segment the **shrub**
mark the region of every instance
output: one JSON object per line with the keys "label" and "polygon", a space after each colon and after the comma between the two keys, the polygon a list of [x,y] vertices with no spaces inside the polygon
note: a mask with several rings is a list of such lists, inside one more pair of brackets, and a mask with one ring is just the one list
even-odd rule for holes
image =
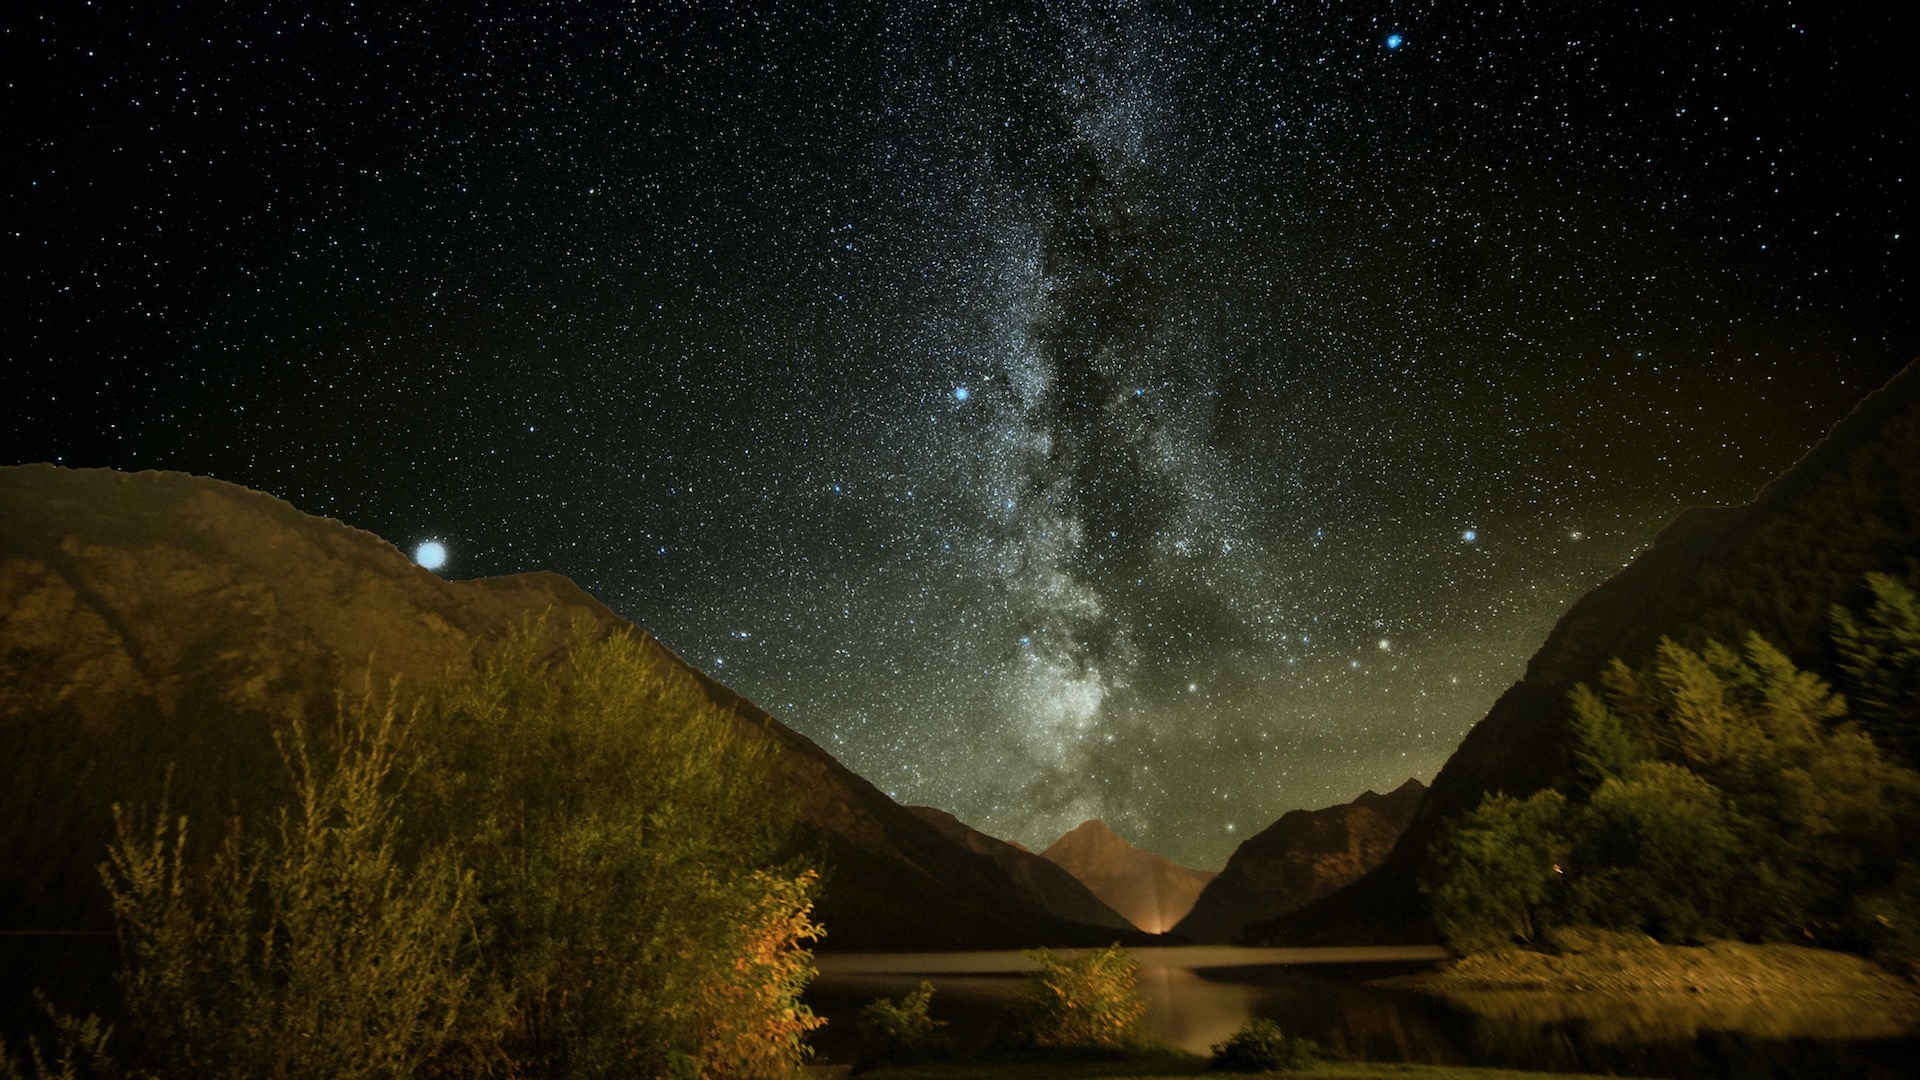
{"label": "shrub", "polygon": [[[778,861],[793,814],[770,775],[771,740],[757,739],[646,641],[622,633],[597,641],[582,630],[558,664],[539,657],[528,633],[470,675],[439,686],[417,713],[344,704],[332,737],[312,738],[299,722],[277,739],[293,798],[263,837],[233,825],[205,857],[195,857],[185,816],[145,818],[114,808],[118,834],[103,871],[125,953],[126,1021],[114,1050],[134,1077],[671,1076],[688,1080],[787,1080],[808,1054],[804,1037],[822,1023],[799,999],[815,970],[804,943],[822,934],[810,913],[819,875],[799,863]],[[60,1028],[60,1054],[50,1060],[31,1045],[28,1065],[47,1078],[105,1073],[106,1029],[75,1020]],[[0,1052],[0,1078],[23,1068]]]}
{"label": "shrub", "polygon": [[187,861],[187,818],[169,820],[165,805],[149,825],[116,805],[117,839],[102,870],[120,935],[130,1034],[144,1061],[166,1075],[220,1077],[385,1077],[417,1073],[444,1045],[466,1000],[472,973],[465,947],[471,939],[471,878],[436,853],[408,864],[396,853],[398,758],[409,728],[390,695],[383,709],[369,699],[340,709],[331,752],[321,752],[298,721],[278,741],[295,800],[264,839],[248,844],[236,827],[205,869]]}
{"label": "shrub", "polygon": [[1240,1072],[1259,1072],[1302,1068],[1323,1056],[1321,1048],[1311,1040],[1287,1035],[1276,1022],[1266,1019],[1254,1019],[1244,1025],[1223,1043],[1213,1046],[1208,1068],[1217,1071]]}
{"label": "shrub", "polygon": [[1030,976],[1024,1000],[1030,1038],[1040,1046],[1108,1047],[1116,1048],[1138,1046],[1140,1023],[1146,1007],[1137,990],[1137,963],[1118,943],[1068,960],[1044,948],[1028,954],[1041,966]]}
{"label": "shrub", "polygon": [[419,782],[423,842],[452,848],[487,889],[483,953],[489,965],[486,998],[497,1007],[470,1036],[497,1045],[524,1072],[567,1077],[681,1074],[742,1080],[789,1077],[806,1055],[805,1034],[823,1023],[798,999],[815,972],[804,943],[821,935],[810,911],[818,875],[778,859],[794,813],[771,774],[772,740],[750,738],[738,718],[716,707],[697,683],[642,638],[623,633],[598,641],[582,628],[562,664],[550,665],[537,654],[530,635],[492,658],[474,676],[445,686],[422,717],[432,752]]}
{"label": "shrub", "polygon": [[946,1025],[929,1017],[929,1003],[935,988],[924,980],[918,988],[896,1002],[881,997],[863,1007],[856,1023],[862,1046],[862,1055],[865,1060],[876,1063],[891,1060],[903,1060],[927,1056],[939,1049],[938,1029]]}

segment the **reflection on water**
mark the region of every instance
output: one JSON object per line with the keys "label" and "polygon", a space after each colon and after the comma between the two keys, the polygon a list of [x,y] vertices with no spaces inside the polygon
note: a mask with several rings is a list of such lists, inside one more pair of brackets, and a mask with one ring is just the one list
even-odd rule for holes
{"label": "reflection on water", "polygon": [[[1139,987],[1148,1007],[1144,1022],[1150,1038],[1203,1054],[1252,1018],[1266,1016],[1351,1058],[1453,1063],[1461,1060],[1448,1033],[1452,1012],[1437,1000],[1410,993],[1367,986],[1344,974],[1363,969],[1369,974],[1390,974],[1424,967],[1446,954],[1432,948],[1248,949],[1222,946],[1132,949],[1140,964]],[[1021,952],[829,955],[818,958],[822,973],[808,999],[845,1034],[861,1004],[881,996],[897,998],[914,989],[923,978],[935,984],[934,1015],[951,1021],[953,1034],[964,1041],[987,1038],[1023,984],[1021,973],[1038,967]],[[828,1036],[821,1046],[830,1053],[835,1039]]]}
{"label": "reflection on water", "polygon": [[[1251,1018],[1269,1018],[1349,1059],[1589,1071],[1665,1077],[1906,1077],[1920,1054],[1920,1041],[1868,1026],[1819,1002],[1801,1000],[1730,1011],[1724,1004],[1682,1000],[1684,995],[1638,996],[1510,992],[1442,997],[1364,984],[1367,979],[1416,970],[1439,958],[1438,950],[1261,950],[1197,947],[1135,950],[1149,1037],[1202,1054]],[[1032,963],[1020,953],[822,956],[820,977],[807,998],[830,1022],[816,1043],[830,1057],[850,1051],[853,1022],[861,1005],[878,997],[899,998],[927,979],[937,988],[932,1011],[964,1045],[993,1040]]]}

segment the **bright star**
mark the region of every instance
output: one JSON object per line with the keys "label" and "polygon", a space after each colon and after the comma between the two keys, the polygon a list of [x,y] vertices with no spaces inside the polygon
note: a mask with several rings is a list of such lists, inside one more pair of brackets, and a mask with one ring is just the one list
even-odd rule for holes
{"label": "bright star", "polygon": [[439,541],[430,540],[420,544],[415,550],[414,559],[417,564],[429,570],[436,570],[445,564],[448,554],[446,547]]}
{"label": "bright star", "polygon": [[970,396],[970,389],[963,385],[956,388],[953,393],[954,397],[957,401],[963,402],[968,400]]}
{"label": "bright star", "polygon": [[1388,49],[1396,49],[1402,45],[1404,40],[1401,34],[1397,33],[1390,33],[1385,40],[1385,44]]}
{"label": "bright star", "polygon": [[1477,541],[1477,531],[1473,529],[1467,529],[1462,532],[1461,539],[1465,542],[1471,543]]}

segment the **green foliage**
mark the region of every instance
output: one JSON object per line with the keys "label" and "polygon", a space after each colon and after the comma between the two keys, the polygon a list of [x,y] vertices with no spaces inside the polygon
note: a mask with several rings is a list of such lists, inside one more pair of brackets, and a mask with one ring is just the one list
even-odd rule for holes
{"label": "green foliage", "polygon": [[422,719],[430,752],[419,781],[420,843],[451,849],[485,886],[483,936],[485,1016],[463,1034],[477,1047],[493,1046],[526,1069],[562,1076],[655,1075],[756,1078],[789,1076],[805,1056],[805,1034],[821,1023],[798,999],[814,970],[802,943],[821,935],[809,915],[817,876],[797,866],[776,866],[793,812],[771,793],[770,740],[747,738],[735,718],[717,710],[692,678],[671,669],[642,641],[621,633],[601,642],[576,634],[566,665],[552,670],[534,654],[531,636],[503,650],[472,677],[446,686]]}
{"label": "green foliage", "polygon": [[931,1019],[929,1007],[934,988],[930,982],[923,981],[916,990],[907,994],[897,1002],[882,997],[862,1007],[857,1023],[864,1060],[877,1063],[892,1060],[907,1060],[927,1056],[941,1048],[937,1032],[945,1023]]}
{"label": "green foliage", "polygon": [[1563,909],[1575,920],[1620,928],[1643,928],[1670,940],[1694,940],[1720,930],[1726,912],[1739,906],[1743,850],[1742,827],[1719,791],[1686,768],[1663,762],[1646,762],[1604,782],[1574,821],[1577,854],[1570,853],[1570,897]]}
{"label": "green foliage", "polygon": [[1522,804],[1497,793],[1443,831],[1431,851],[1423,882],[1437,925],[1453,948],[1472,952],[1531,937],[1540,925],[1578,921],[1646,932],[1671,941],[1726,936],[1804,940],[1808,934],[1839,940],[1856,933],[1891,941],[1900,920],[1864,912],[1855,898],[1886,896],[1910,851],[1905,829],[1920,808],[1920,776],[1889,762],[1847,713],[1845,699],[1759,636],[1748,634],[1739,651],[1711,641],[1700,652],[1663,640],[1652,665],[1636,670],[1616,661],[1602,676],[1598,691],[1582,684],[1569,698],[1581,802],[1545,790]]}
{"label": "green foliage", "polygon": [[1040,1046],[1125,1048],[1140,1044],[1140,1025],[1146,1007],[1137,990],[1138,963],[1118,943],[1070,959],[1043,948],[1028,954],[1040,967],[1029,977],[1023,1001],[1028,1034]]}
{"label": "green foliage", "polygon": [[1321,1048],[1311,1040],[1287,1035],[1276,1022],[1265,1019],[1254,1019],[1245,1024],[1224,1042],[1213,1046],[1208,1066],[1211,1070],[1248,1073],[1303,1068],[1324,1056]]}
{"label": "green foliage", "polygon": [[1634,742],[1620,716],[1586,685],[1581,683],[1571,694],[1575,756],[1586,791],[1592,791],[1610,779],[1624,774],[1639,757]]}
{"label": "green foliage", "polygon": [[169,819],[165,807],[146,825],[116,805],[117,839],[102,870],[121,938],[129,1028],[142,1059],[168,1076],[243,1077],[385,1077],[414,1074],[435,1057],[465,1004],[471,970],[462,948],[470,941],[471,879],[437,853],[405,866],[396,853],[398,758],[408,730],[390,695],[382,709],[368,699],[339,709],[331,753],[321,753],[298,722],[279,743],[295,799],[266,837],[248,845],[236,828],[204,871],[189,868],[186,818]]}
{"label": "green foliage", "polygon": [[[150,1073],[121,1070],[107,1050],[113,1029],[94,1015],[77,1017],[61,1012],[36,992],[41,1008],[52,1023],[57,1051],[49,1057],[36,1039],[28,1039],[28,1057],[34,1080],[90,1080],[94,1078],[113,1078],[117,1080],[150,1080]],[[0,1080],[27,1080],[27,1071],[0,1046]]]}
{"label": "green foliage", "polygon": [[1558,889],[1569,849],[1566,799],[1558,792],[1548,788],[1522,801],[1496,792],[1487,796],[1478,807],[1444,829],[1433,845],[1421,884],[1438,927],[1448,944],[1458,952],[1480,951],[1534,938],[1539,928],[1539,914]]}
{"label": "green foliage", "polygon": [[[803,944],[822,935],[810,915],[818,874],[778,859],[793,812],[771,793],[771,740],[753,738],[659,651],[624,633],[595,641],[582,630],[557,664],[538,656],[529,632],[465,678],[450,679],[413,713],[368,699],[341,707],[333,730],[316,739],[298,722],[276,739],[291,798],[262,836],[238,824],[196,856],[185,816],[170,816],[165,801],[151,822],[115,806],[116,839],[102,868],[125,955],[126,1021],[115,1052],[164,1077],[673,1076],[694,1080],[771,1080],[793,1076],[808,1053],[805,1036],[821,1023],[799,1000],[815,969]],[[55,1015],[62,1054],[30,1062],[42,1077],[137,1077],[106,1059],[107,1029]]]}
{"label": "green foliage", "polygon": [[1892,575],[1873,573],[1865,577],[1874,600],[1859,619],[1838,604],[1831,609],[1838,665],[1847,678],[1853,713],[1878,745],[1908,766],[1920,765],[1920,595]]}

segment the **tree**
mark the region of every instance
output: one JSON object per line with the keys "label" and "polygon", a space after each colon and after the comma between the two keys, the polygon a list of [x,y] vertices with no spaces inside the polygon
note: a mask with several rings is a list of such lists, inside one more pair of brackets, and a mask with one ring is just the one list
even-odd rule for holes
{"label": "tree", "polygon": [[1442,830],[1431,849],[1421,884],[1438,929],[1451,948],[1463,954],[1533,940],[1541,927],[1543,909],[1556,899],[1570,847],[1567,831],[1567,801],[1557,790],[1545,789],[1522,801],[1500,793],[1489,793],[1476,808]]}
{"label": "tree", "polygon": [[1590,792],[1624,773],[1642,756],[1620,715],[1585,684],[1579,684],[1571,693],[1572,727],[1575,743],[1575,759],[1586,791]]}
{"label": "tree", "polygon": [[1534,936],[1542,920],[1587,920],[1679,941],[1715,936],[1894,940],[1912,933],[1905,920],[1889,915],[1904,896],[1912,842],[1903,826],[1920,806],[1920,777],[1888,761],[1846,710],[1846,700],[1758,635],[1749,634],[1738,650],[1713,641],[1697,652],[1663,639],[1651,664],[1636,670],[1616,660],[1602,673],[1597,690],[1582,684],[1569,697],[1578,780],[1574,802],[1549,789],[1521,802],[1495,793],[1440,834],[1430,852],[1423,882],[1437,926],[1454,948],[1472,951]]}
{"label": "tree", "polygon": [[[817,873],[778,857],[793,816],[768,772],[774,745],[719,708],[668,656],[624,632],[597,639],[581,628],[564,655],[548,662],[525,633],[469,674],[438,686],[419,710],[343,704],[331,738],[314,738],[297,722],[277,739],[292,798],[263,839],[235,827],[209,857],[189,858],[188,822],[161,810],[151,823],[115,807],[118,836],[103,870],[127,959],[124,1076],[383,1077],[419,1075],[672,1076],[689,1080],[774,1080],[793,1076],[806,1054],[805,1035],[822,1023],[799,1000],[815,969],[804,944],[823,933],[810,914]],[[105,1027],[69,1020],[58,1057],[32,1059],[40,1072],[67,1076],[88,1060],[108,1073]]]}
{"label": "tree", "polygon": [[1877,744],[1909,767],[1920,765],[1920,597],[1902,581],[1890,575],[1874,573],[1865,577],[1874,600],[1859,619],[1838,604],[1830,609],[1839,668],[1848,678],[1854,714]]}
{"label": "tree", "polygon": [[1642,762],[1605,781],[1573,816],[1574,849],[1570,856],[1568,913],[1574,921],[1590,921],[1618,928],[1641,928],[1668,940],[1690,940],[1732,932],[1732,914],[1753,902],[1741,894],[1745,843],[1741,824],[1718,790],[1684,767],[1664,762]]}

